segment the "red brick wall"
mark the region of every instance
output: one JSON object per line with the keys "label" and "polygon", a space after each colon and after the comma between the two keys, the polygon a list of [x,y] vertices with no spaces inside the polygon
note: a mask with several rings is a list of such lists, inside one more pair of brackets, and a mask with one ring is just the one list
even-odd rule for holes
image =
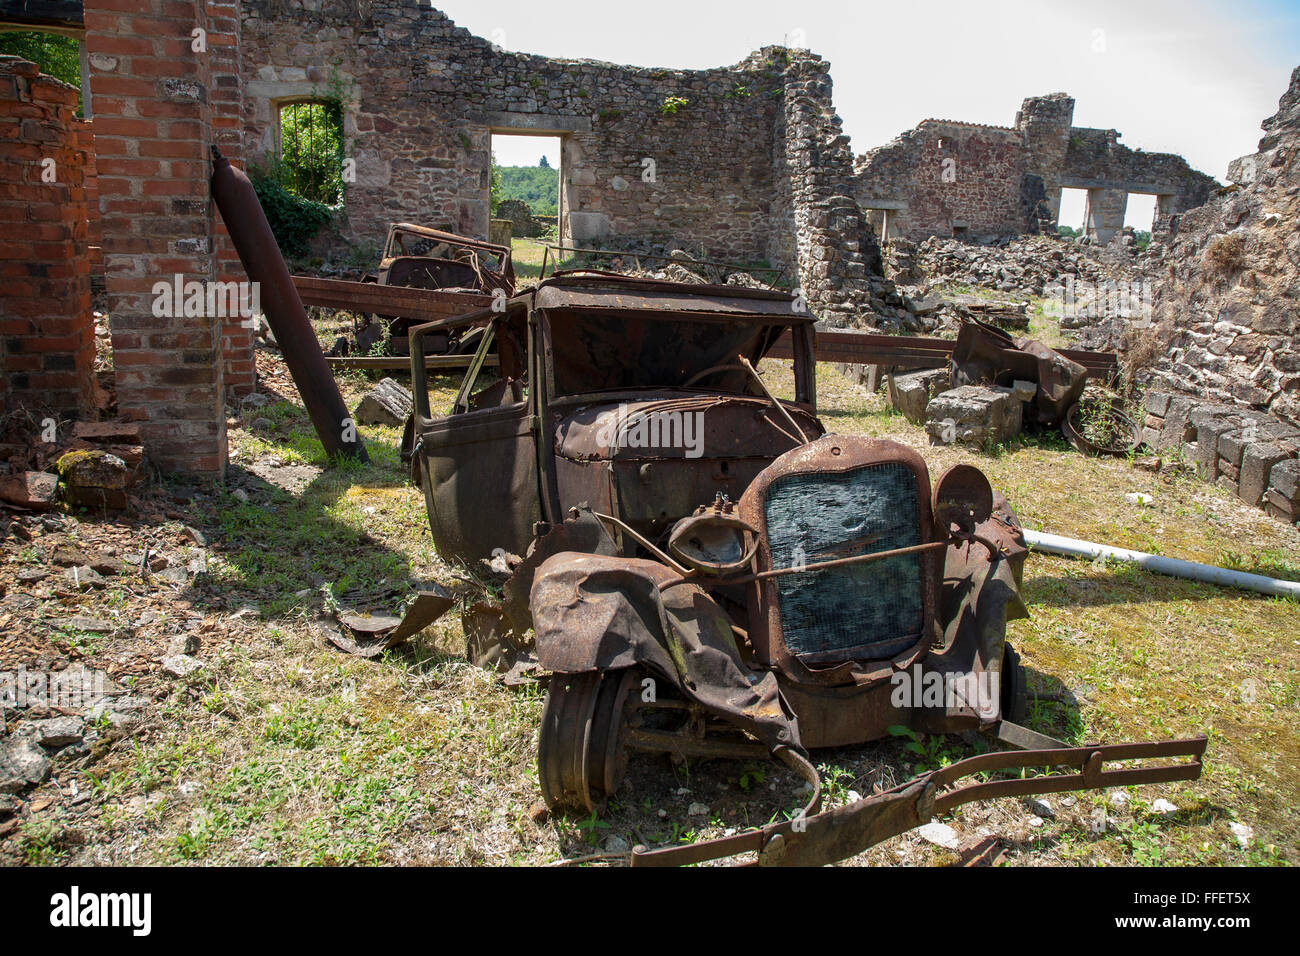
{"label": "red brick wall", "polygon": [[216,475],[224,471],[226,452],[221,319],[208,316],[154,315],[153,286],[181,274],[185,281],[209,282],[216,279],[214,210],[209,198],[209,145],[212,127],[212,44],[204,51],[194,51],[192,30],[211,31],[205,6],[182,0],[85,0],[84,9],[105,266],[119,412],[126,418],[139,421],[150,455],[166,469]]}
{"label": "red brick wall", "polygon": [[82,183],[84,154],[78,143],[75,88],[40,73],[36,65],[16,58],[0,58],[0,412],[15,406],[77,415],[89,409],[94,365],[94,346],[87,249],[86,194]]}
{"label": "red brick wall", "polygon": [[[208,92],[212,115],[212,140],[235,166],[243,169],[245,158],[242,127],[241,26],[238,0],[207,0],[209,57],[211,81]],[[255,390],[256,378],[252,333],[247,325],[236,319],[225,322],[222,332],[225,384],[228,394],[240,397]],[[216,239],[217,267],[224,281],[245,281],[246,277],[224,225],[216,215]]]}

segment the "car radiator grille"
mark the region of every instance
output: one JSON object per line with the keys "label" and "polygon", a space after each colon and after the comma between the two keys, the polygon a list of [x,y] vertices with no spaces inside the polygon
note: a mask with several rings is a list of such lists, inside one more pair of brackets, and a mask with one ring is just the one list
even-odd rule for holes
{"label": "car radiator grille", "polygon": [[[775,481],[768,490],[764,507],[773,568],[786,568],[920,544],[916,475],[902,463],[881,463],[838,474],[813,473],[788,475]],[[792,654],[811,661],[829,661],[891,656],[917,643],[923,627],[922,554],[775,577],[783,639]]]}

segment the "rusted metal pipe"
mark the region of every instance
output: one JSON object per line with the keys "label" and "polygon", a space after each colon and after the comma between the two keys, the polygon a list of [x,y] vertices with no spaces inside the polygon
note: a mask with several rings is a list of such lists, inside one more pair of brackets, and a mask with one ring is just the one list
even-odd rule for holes
{"label": "rusted metal pipe", "polygon": [[333,377],[250,180],[244,172],[232,166],[215,145],[211,147],[213,165],[211,192],[249,279],[260,285],[260,300],[294,382],[326,452],[332,461],[342,455],[368,463],[368,454]]}

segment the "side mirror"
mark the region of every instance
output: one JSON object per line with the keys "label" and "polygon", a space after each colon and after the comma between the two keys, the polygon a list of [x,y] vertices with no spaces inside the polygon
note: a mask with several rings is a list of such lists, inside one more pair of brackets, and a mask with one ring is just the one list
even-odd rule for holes
{"label": "side mirror", "polygon": [[935,483],[932,494],[932,513],[940,532],[951,539],[968,540],[974,538],[976,527],[991,518],[993,507],[993,491],[987,478],[979,469],[969,465],[959,464],[949,468]]}

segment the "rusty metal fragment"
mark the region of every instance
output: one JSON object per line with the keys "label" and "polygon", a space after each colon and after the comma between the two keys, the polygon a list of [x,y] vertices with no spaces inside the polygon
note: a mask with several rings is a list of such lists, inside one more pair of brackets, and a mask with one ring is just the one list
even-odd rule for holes
{"label": "rusty metal fragment", "polygon": [[951,360],[951,381],[953,386],[986,384],[1010,387],[1017,381],[1029,381],[1038,385],[1034,401],[1038,422],[1056,426],[1079,399],[1087,382],[1089,371],[1082,364],[1039,342],[1027,339],[1016,340],[998,328],[972,319],[964,319],[960,327]]}
{"label": "rusty metal fragment", "polygon": [[415,598],[402,617],[366,614],[342,610],[337,613],[337,620],[350,632],[351,638],[335,630],[327,630],[327,638],[337,647],[352,655],[367,658],[376,657],[422,631],[433,623],[455,604],[455,597],[434,583],[418,591]]}

